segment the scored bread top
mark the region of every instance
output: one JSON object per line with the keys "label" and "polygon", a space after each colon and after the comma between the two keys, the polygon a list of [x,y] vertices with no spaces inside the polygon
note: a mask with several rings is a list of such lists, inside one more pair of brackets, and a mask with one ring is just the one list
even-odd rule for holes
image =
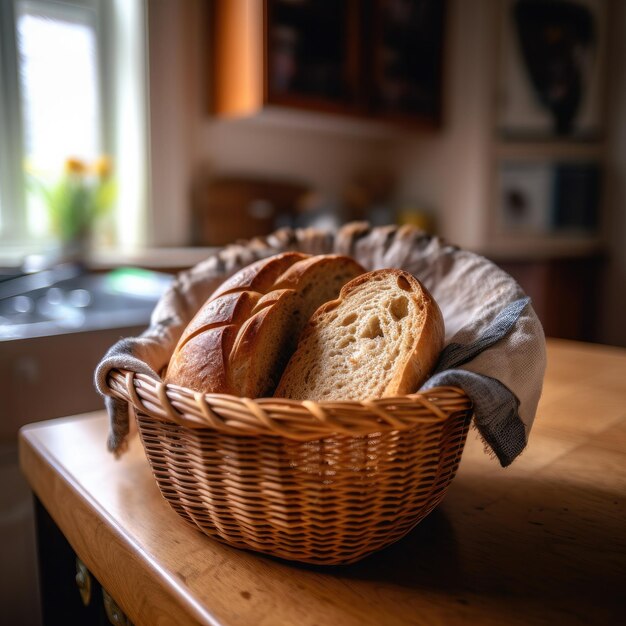
{"label": "scored bread top", "polygon": [[274,396],[302,400],[366,400],[416,392],[434,367],[444,342],[444,322],[439,307],[425,287],[411,274],[402,270],[384,269],[362,274],[343,287],[337,300],[326,303],[317,310],[303,331],[296,350],[286,367]]}
{"label": "scored bread top", "polygon": [[294,350],[296,340],[304,324],[319,305],[336,297],[343,285],[365,270],[351,258],[337,255],[312,256],[295,252],[287,252],[257,262],[243,269],[224,282],[213,294],[192,320],[183,334],[171,358],[164,381],[204,393],[226,393],[253,398],[272,394],[283,367]]}

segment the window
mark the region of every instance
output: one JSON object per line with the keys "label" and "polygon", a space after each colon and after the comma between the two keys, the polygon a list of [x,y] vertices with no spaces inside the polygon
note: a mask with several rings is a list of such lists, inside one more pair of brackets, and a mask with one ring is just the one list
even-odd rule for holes
{"label": "window", "polygon": [[[78,157],[87,161],[94,161],[103,151],[102,138],[104,134],[98,88],[99,72],[95,11],[91,8],[30,0],[18,2],[16,21],[20,106],[23,129],[24,164],[36,172],[55,172],[68,156]],[[25,231],[35,236],[44,236],[48,232],[47,213],[39,195],[28,191],[27,186]]]}
{"label": "window", "polygon": [[[143,47],[143,0],[10,0],[0,3],[0,224],[0,240],[3,246],[18,245],[42,246],[51,239],[48,215],[42,197],[28,182],[29,176],[50,177],[60,172],[66,159],[72,157],[91,162],[103,154],[112,155],[118,180],[117,206],[113,217],[111,238],[118,243],[137,244],[140,238],[141,215],[145,206],[145,149],[145,80]],[[131,171],[119,176],[120,164],[121,160]],[[119,223],[124,215],[125,228]]]}

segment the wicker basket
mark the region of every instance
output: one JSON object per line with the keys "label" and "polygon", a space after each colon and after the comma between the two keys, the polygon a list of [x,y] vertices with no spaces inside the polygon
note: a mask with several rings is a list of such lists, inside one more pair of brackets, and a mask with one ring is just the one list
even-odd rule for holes
{"label": "wicker basket", "polygon": [[219,394],[203,395],[183,388],[165,384],[142,374],[113,370],[107,380],[113,396],[129,401],[136,413],[141,439],[162,494],[179,515],[208,535],[236,547],[250,549],[288,559],[317,564],[352,563],[404,536],[441,501],[457,470],[471,418],[471,402],[461,389],[443,386],[421,394],[364,402],[313,402],[266,398],[254,400]]}

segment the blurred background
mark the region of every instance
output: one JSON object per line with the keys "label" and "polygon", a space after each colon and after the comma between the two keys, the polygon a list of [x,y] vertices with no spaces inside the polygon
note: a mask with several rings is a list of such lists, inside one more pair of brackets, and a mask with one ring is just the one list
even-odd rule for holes
{"label": "blurred background", "polygon": [[205,258],[214,247],[286,226],[332,228],[353,218],[377,224],[410,223],[484,255],[511,273],[529,294],[549,336],[626,346],[626,4],[617,0],[38,0],[0,0],[0,533],[0,552],[12,568],[0,567],[0,598],[7,623],[38,623],[30,496],[17,467],[16,430],[25,423],[101,408],[90,379],[97,360],[120,336],[135,335],[147,324],[152,307],[175,273]]}

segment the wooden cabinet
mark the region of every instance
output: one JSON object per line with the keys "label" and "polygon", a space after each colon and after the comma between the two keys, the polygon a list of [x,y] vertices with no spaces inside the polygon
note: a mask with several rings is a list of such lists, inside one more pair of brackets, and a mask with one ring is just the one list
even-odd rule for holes
{"label": "wooden cabinet", "polygon": [[597,341],[597,323],[601,273],[604,263],[604,256],[600,254],[576,258],[553,258],[529,260],[510,260],[499,262],[498,265],[516,279],[525,292],[531,297],[533,306],[543,326],[546,336],[552,337],[590,341]]}
{"label": "wooden cabinet", "polygon": [[66,626],[81,625],[106,626],[113,624],[120,626],[133,626],[111,596],[76,555],[71,546],[39,499],[34,497],[35,504],[41,612],[43,626],[52,626],[60,624]]}
{"label": "wooden cabinet", "polygon": [[136,336],[143,332],[148,321],[146,317],[146,323],[142,325],[10,340],[0,341],[0,394],[2,401],[0,408],[0,442],[9,442],[15,439],[18,429],[29,421],[50,419],[61,416],[99,409],[103,406],[103,401],[93,386],[93,373],[99,361],[109,348],[123,336]]}
{"label": "wooden cabinet", "polygon": [[409,0],[400,4],[389,0],[303,0],[296,2],[284,0],[217,0],[212,7],[213,111],[221,116],[246,116],[274,106],[313,111],[337,113],[366,119],[387,120],[432,125],[439,123],[441,104],[442,62],[445,9],[445,0]]}
{"label": "wooden cabinet", "polygon": [[291,181],[242,177],[221,177],[207,181],[198,182],[194,195],[193,228],[193,245],[204,246],[222,246],[241,239],[248,239],[269,234],[275,230],[277,225],[292,224],[298,204],[309,190],[306,185]]}

